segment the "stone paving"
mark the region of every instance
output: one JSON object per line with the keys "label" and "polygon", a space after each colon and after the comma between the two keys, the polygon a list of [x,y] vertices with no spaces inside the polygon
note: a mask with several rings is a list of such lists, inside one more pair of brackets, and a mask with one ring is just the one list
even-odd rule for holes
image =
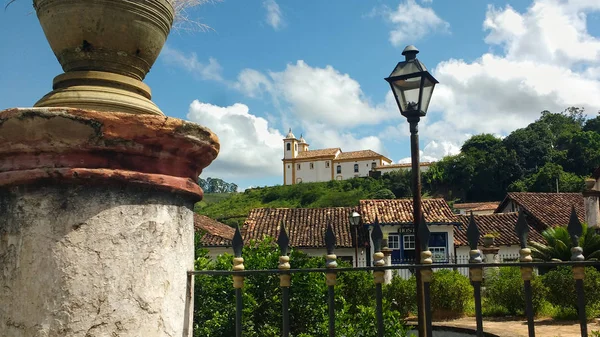
{"label": "stone paving", "polygon": [[[551,337],[581,337],[579,323],[573,321],[564,321],[558,322],[548,319],[535,320],[535,328],[536,336]],[[501,337],[527,337],[528,333],[527,324],[523,321],[515,321],[496,319],[484,319],[483,324],[485,332],[491,333]],[[448,326],[475,329],[476,325],[474,317],[466,317],[450,321],[436,322],[432,324],[440,326]],[[595,330],[600,331],[600,322],[590,322],[588,325],[588,333]]]}

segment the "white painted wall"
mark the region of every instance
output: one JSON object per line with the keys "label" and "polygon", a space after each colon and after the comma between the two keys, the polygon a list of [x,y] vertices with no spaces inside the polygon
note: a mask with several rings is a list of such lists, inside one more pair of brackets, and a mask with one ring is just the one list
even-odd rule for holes
{"label": "white painted wall", "polygon": [[[331,180],[331,167],[332,163],[331,160],[316,160],[314,161],[309,161],[297,162],[293,165],[296,165],[296,184],[301,178],[301,182],[323,182]],[[330,167],[327,167],[327,163],[329,163]],[[298,170],[298,165],[300,165],[300,170]],[[311,170],[311,163],[313,167]]]}
{"label": "white painted wall", "polygon": [[[372,162],[379,164],[379,159],[370,159],[366,160],[361,160],[344,162],[334,161],[334,175],[339,176],[337,169],[337,166],[340,165],[341,167],[341,175],[343,180],[349,179],[357,176],[364,177],[368,176],[371,169]],[[354,165],[358,163],[358,169],[359,169],[358,173],[354,171]]]}
{"label": "white painted wall", "polygon": [[[379,171],[383,174],[395,171],[399,171],[401,170],[406,171],[411,169],[411,167],[386,167],[386,165],[385,165],[377,167],[379,168],[376,170]],[[425,172],[429,170],[429,166],[421,166],[421,172]]]}

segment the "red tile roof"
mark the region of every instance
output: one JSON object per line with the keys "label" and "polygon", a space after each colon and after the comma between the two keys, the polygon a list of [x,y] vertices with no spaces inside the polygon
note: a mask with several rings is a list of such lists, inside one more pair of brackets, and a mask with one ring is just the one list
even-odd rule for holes
{"label": "red tile roof", "polygon": [[204,234],[200,241],[202,246],[211,247],[219,246],[230,247],[235,231],[233,228],[203,215],[195,214],[194,215],[194,227],[196,232],[200,232]]}
{"label": "red tile roof", "polygon": [[581,222],[585,222],[585,211],[583,197],[582,193],[545,193],[523,192],[509,192],[506,198],[498,207],[495,212],[499,213],[507,206],[510,201],[514,201],[518,205],[529,215],[538,221],[539,229],[544,229],[551,227],[566,226],[569,221],[572,206],[575,206],[578,217]]}
{"label": "red tile roof", "polygon": [[496,201],[498,202],[491,202],[469,203],[455,203],[452,208],[459,209],[470,210],[475,211],[492,210],[496,210],[500,202]]}
{"label": "red tile roof", "polygon": [[[354,247],[354,232],[349,223],[349,218],[352,208],[348,207],[333,207],[331,208],[265,208],[253,209],[248,216],[242,229],[244,243],[254,239],[261,240],[267,237],[277,238],[279,234],[280,222],[284,222],[290,238],[290,246],[301,248],[320,248],[325,247],[325,230],[330,222],[336,235],[336,247],[345,248]],[[364,227],[360,226],[358,244],[362,247],[368,240],[368,235]]]}
{"label": "red tile roof", "polygon": [[[409,224],[413,223],[413,201],[410,199],[388,199],[384,200],[360,200],[360,212],[362,216],[362,221],[366,224],[371,224],[375,222],[376,216],[380,224],[389,224],[393,225],[404,224]],[[422,208],[427,222],[441,224],[457,224],[459,223],[446,201],[441,199],[426,199],[422,200]]]}
{"label": "red tile roof", "polygon": [[337,156],[336,160],[358,159],[375,158],[383,157],[384,156],[380,154],[371,150],[362,150],[360,151],[342,152]]}
{"label": "red tile roof", "polygon": [[299,159],[317,158],[320,157],[334,157],[339,150],[340,152],[340,148],[329,148],[325,149],[322,149],[305,151],[299,152],[296,158]]}
{"label": "red tile roof", "polygon": [[[514,212],[512,213],[502,213],[479,215],[474,215],[475,222],[479,228],[480,236],[479,245],[483,245],[483,236],[487,234],[495,233],[500,235],[495,238],[495,245],[518,245],[520,244],[514,228],[518,219],[518,213]],[[470,215],[456,215],[457,219],[462,223],[461,226],[455,227],[454,236],[454,244],[457,246],[468,246],[467,231],[470,219]],[[545,241],[539,231],[534,226],[535,222],[528,218],[529,228],[528,240],[544,243]]]}

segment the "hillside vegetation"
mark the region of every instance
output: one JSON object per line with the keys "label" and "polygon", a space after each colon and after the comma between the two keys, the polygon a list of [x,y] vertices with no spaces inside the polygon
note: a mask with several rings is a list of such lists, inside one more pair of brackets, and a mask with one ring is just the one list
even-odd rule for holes
{"label": "hillside vegetation", "polygon": [[357,178],[341,181],[333,181],[318,183],[304,183],[287,186],[277,186],[249,189],[242,193],[233,193],[221,195],[220,199],[214,194],[207,194],[202,202],[196,205],[196,211],[202,214],[231,225],[241,224],[251,209],[267,207],[307,208],[357,206],[360,199],[387,199],[399,197],[410,197],[410,171],[401,171],[383,175],[381,178]]}

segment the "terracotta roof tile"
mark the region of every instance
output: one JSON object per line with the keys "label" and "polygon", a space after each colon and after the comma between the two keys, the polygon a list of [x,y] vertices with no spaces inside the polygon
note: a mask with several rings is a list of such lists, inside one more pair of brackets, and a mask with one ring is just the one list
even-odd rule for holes
{"label": "terracotta roof tile", "polygon": [[200,232],[204,234],[200,241],[202,245],[207,247],[222,246],[227,247],[231,246],[231,241],[235,232],[234,228],[205,216],[194,213],[194,225],[195,231]]}
{"label": "terracotta roof tile", "polygon": [[478,203],[455,203],[452,208],[458,209],[462,209],[475,211],[492,210],[496,210],[500,202],[482,202]]}
{"label": "terracotta roof tile", "polygon": [[[242,234],[245,242],[255,239],[261,240],[267,237],[278,238],[280,225],[283,220],[289,233],[291,247],[306,248],[318,248],[325,247],[324,236],[327,225],[331,222],[336,236],[336,246],[342,248],[349,248],[354,247],[354,230],[350,229],[349,218],[352,208],[348,207],[335,207],[331,208],[265,208],[253,209],[248,216],[242,229]],[[367,232],[362,225],[359,229],[359,246],[363,246],[368,240]]]}
{"label": "terracotta roof tile", "polygon": [[583,197],[582,193],[544,193],[522,192],[509,192],[506,198],[497,208],[495,212],[499,212],[507,205],[510,200],[512,200],[522,207],[526,213],[538,221],[540,225],[540,229],[544,229],[550,227],[566,226],[569,221],[572,206],[575,206],[576,212],[580,221],[585,222],[585,213]]}
{"label": "terracotta roof tile", "polygon": [[[480,237],[479,244],[483,246],[483,235],[491,233],[496,233],[500,235],[495,238],[495,245],[520,245],[519,240],[514,229],[518,218],[518,213],[502,213],[479,215],[474,215],[475,222],[480,230]],[[455,246],[468,246],[467,231],[470,219],[470,215],[456,215],[457,219],[462,223],[460,226],[455,227],[454,236]],[[534,227],[535,220],[528,218],[530,231],[528,237],[528,241],[545,242],[539,231]]]}
{"label": "terracotta roof tile", "polygon": [[336,153],[341,150],[338,148],[329,148],[325,149],[322,149],[305,151],[299,152],[296,158],[299,159],[304,159],[322,157],[328,156],[332,157],[336,155]]}
{"label": "terracotta roof tile", "polygon": [[337,156],[336,160],[357,159],[370,158],[374,158],[374,157],[378,158],[383,156],[382,155],[378,153],[371,150],[362,150],[360,151],[342,152]]}
{"label": "terracotta roof tile", "polygon": [[[413,223],[413,203],[411,199],[389,199],[385,200],[360,200],[360,211],[364,224],[373,224],[377,216],[380,224],[409,224]],[[444,199],[423,199],[422,206],[426,221],[430,223],[447,224],[457,224],[459,223],[454,214]]]}

